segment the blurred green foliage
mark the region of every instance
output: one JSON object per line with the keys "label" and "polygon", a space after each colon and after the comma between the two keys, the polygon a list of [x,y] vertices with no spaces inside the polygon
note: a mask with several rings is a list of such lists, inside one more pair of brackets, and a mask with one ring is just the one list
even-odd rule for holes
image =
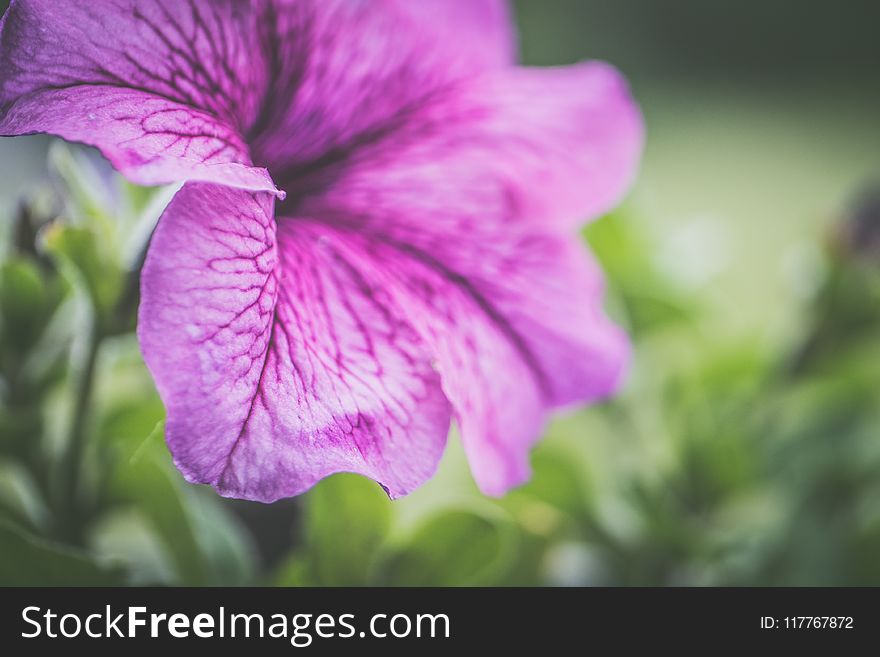
{"label": "blurred green foliage", "polygon": [[93,155],[55,142],[48,150],[49,181],[31,181],[46,142],[7,141],[0,184],[0,584],[553,585],[880,585],[880,203],[870,199],[854,210],[835,206],[866,173],[878,169],[876,1],[856,0],[843,9],[823,2],[684,0],[670,4],[628,0],[515,0],[526,61],[553,65],[594,56],[611,60],[631,79],[648,121],[648,144],[640,183],[627,206],[589,227],[585,234],[609,276],[609,310],[630,331],[637,351],[626,390],[611,402],[557,419],[533,454],[532,480],[498,501],[478,494],[461,449],[454,437],[438,473],[424,488],[392,504],[376,484],[352,475],[334,475],[300,498],[267,506],[218,498],[211,490],[187,485],[173,466],[163,441],[163,410],[134,340],[139,267],[153,224],[173,191],[130,186]]}
{"label": "blurred green foliage", "polygon": [[391,503],[376,484],[354,475],[334,475],[297,500],[268,506],[220,499],[209,489],[188,485],[174,468],[163,441],[163,410],[140,357],[133,333],[139,266],[151,227],[172,190],[132,188],[89,153],[57,143],[50,152],[51,182],[29,195],[7,222],[0,272],[0,584],[370,585],[607,585],[880,584],[880,367],[880,261],[869,237],[880,212],[871,202],[843,216],[832,236],[815,245],[824,263],[813,290],[798,301],[800,322],[780,340],[749,332],[720,337],[712,330],[713,298],[682,285],[663,264],[634,204],[588,227],[586,235],[608,273],[610,312],[629,329],[636,346],[635,365],[627,387],[616,400],[560,418],[534,452],[532,480],[498,501],[479,496],[455,439],[435,479],[408,498]]}

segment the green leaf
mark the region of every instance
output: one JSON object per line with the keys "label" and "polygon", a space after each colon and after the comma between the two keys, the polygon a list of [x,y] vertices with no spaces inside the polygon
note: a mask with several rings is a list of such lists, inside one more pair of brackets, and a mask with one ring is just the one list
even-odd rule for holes
{"label": "green leaf", "polygon": [[125,579],[124,572],[116,566],[103,563],[86,552],[50,542],[34,535],[7,521],[0,519],[0,586],[48,586],[52,585],[71,586],[111,586],[124,584]]}
{"label": "green leaf", "polygon": [[171,554],[176,568],[178,583],[186,585],[207,585],[210,581],[210,569],[203,557],[179,476],[170,463],[160,432],[153,432],[148,442],[144,443],[137,458],[121,458],[113,471],[109,486],[110,497],[117,502],[136,506],[151,522]]}
{"label": "green leaf", "polygon": [[103,319],[108,317],[117,303],[124,285],[125,273],[117,259],[103,244],[101,240],[92,228],[59,223],[52,224],[44,233],[44,249],[57,260],[62,268],[81,284],[95,308]]}
{"label": "green leaf", "polygon": [[210,578],[213,583],[225,586],[238,586],[252,583],[256,570],[256,549],[242,525],[220,505],[217,495],[211,491],[192,488],[188,489],[188,505],[194,528],[196,539],[210,572]]}
{"label": "green leaf", "polygon": [[321,584],[315,578],[314,570],[311,559],[307,555],[293,554],[283,563],[276,574],[273,582],[275,586],[288,587],[302,587],[317,586]]}
{"label": "green leaf", "polygon": [[[566,443],[556,442],[541,445],[532,456],[533,475],[526,484],[514,490],[504,501],[506,505],[516,505],[524,520],[538,533],[542,533],[542,526],[553,522],[552,512],[562,513],[574,520],[582,520],[591,513],[591,505],[589,473],[586,466]],[[544,509],[547,505],[551,509]]]}
{"label": "green leaf", "polygon": [[103,557],[124,564],[128,575],[128,583],[132,585],[174,585],[176,581],[176,573],[172,558],[150,519],[133,506],[104,513],[93,525],[88,534],[88,543],[94,553]]}
{"label": "green leaf", "polygon": [[[636,218],[624,209],[619,210],[589,225],[584,231],[589,243],[596,253],[606,273],[612,293],[616,293],[622,302],[625,321],[637,335],[682,322],[693,315],[692,300],[686,299],[674,287],[667,277],[653,265],[656,245],[646,237],[646,232],[642,226],[636,225]],[[616,294],[612,294],[609,301],[614,303]]]}
{"label": "green leaf", "polygon": [[114,204],[109,182],[96,167],[94,163],[85,152],[63,141],[57,140],[50,145],[48,157],[48,167],[63,187],[69,210],[74,213],[77,219],[86,217],[106,221],[114,214]]}
{"label": "green leaf", "polygon": [[19,523],[24,523],[28,527],[36,530],[45,529],[49,523],[49,513],[46,503],[29,471],[20,464],[12,460],[2,459],[0,463],[0,510],[12,517]]}
{"label": "green leaf", "polygon": [[306,530],[309,556],[317,578],[324,585],[362,585],[368,583],[376,555],[391,526],[392,516],[391,502],[381,488],[366,478],[351,474],[339,474],[320,482],[307,496]]}
{"label": "green leaf", "polygon": [[[241,585],[252,581],[255,568],[254,550],[241,526],[222,509],[213,493],[199,490],[185,482],[173,465],[164,442],[164,423],[155,424],[155,408],[134,404],[109,415],[101,442],[107,448],[115,448],[116,455],[109,484],[109,493],[112,501],[132,507],[149,522],[169,556],[174,568],[173,583],[188,585]],[[141,436],[151,423],[156,425],[145,440],[135,440],[138,430]]]}
{"label": "green leaf", "polygon": [[431,517],[399,548],[386,559],[383,565],[383,583],[390,585],[419,586],[482,586],[503,584],[516,563],[520,539],[516,526],[504,514],[480,510],[456,509],[444,511]]}
{"label": "green leaf", "polygon": [[0,269],[0,315],[2,319],[3,342],[23,351],[29,349],[40,335],[46,318],[47,292],[44,282],[37,267],[29,261],[18,259],[13,259],[4,263]]}

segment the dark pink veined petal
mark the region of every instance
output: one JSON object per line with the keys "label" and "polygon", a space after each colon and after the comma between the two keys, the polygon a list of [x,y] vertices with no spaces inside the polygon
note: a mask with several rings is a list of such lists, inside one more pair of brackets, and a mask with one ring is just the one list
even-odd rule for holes
{"label": "dark pink veined petal", "polygon": [[454,242],[428,251],[380,234],[326,227],[327,239],[342,240],[371,255],[375,272],[382,272],[383,286],[431,350],[447,396],[453,406],[474,477],[484,494],[500,495],[529,477],[528,454],[532,445],[540,436],[549,412],[555,408],[601,399],[617,390],[629,360],[629,344],[626,335],[608,320],[601,308],[603,293],[602,274],[578,238],[495,226],[494,235],[487,231],[461,236]]}
{"label": "dark pink veined petal", "polygon": [[55,0],[12,0],[0,33],[0,134],[8,136],[45,132],[98,147],[121,172],[139,184],[160,184],[185,179],[213,181],[249,189],[275,191],[266,170],[253,167],[241,131],[257,118],[268,84],[264,29],[262,3],[233,0],[92,0],[88,2],[59,2]]}
{"label": "dark pink veined petal", "polygon": [[255,159],[274,172],[295,167],[320,166],[359,144],[398,125],[402,114],[457,80],[509,65],[513,60],[514,30],[503,0],[373,0],[369,2],[346,0],[277,0],[277,42],[273,49],[271,101],[249,133]]}
{"label": "dark pink veined petal", "polygon": [[433,474],[445,444],[451,412],[426,348],[380,286],[370,256],[307,222],[288,221],[277,228],[272,218],[272,196],[205,184],[186,184],[169,206],[155,233],[142,277],[142,298],[138,330],[141,347],[167,409],[167,439],[176,463],[189,481],[213,484],[222,495],[265,501],[301,493],[323,477],[338,471],[357,472],[377,480],[395,497],[410,492]]}
{"label": "dark pink veined petal", "polygon": [[[603,64],[587,64],[566,69],[511,71],[462,84],[401,119],[399,129],[361,147],[333,165],[303,177],[279,212],[312,217],[372,241],[365,248],[381,263],[392,263],[400,280],[401,298],[415,304],[405,314],[434,351],[446,394],[454,406],[474,473],[483,491],[497,495],[527,478],[527,450],[538,436],[549,409],[606,397],[618,387],[630,354],[627,338],[602,314],[602,274],[576,236],[566,234],[575,224],[609,210],[619,199],[634,174],[642,145],[642,119],[617,72]],[[419,313],[419,294],[426,298]]]}
{"label": "dark pink veined petal", "polygon": [[628,358],[627,339],[601,313],[601,275],[576,239],[536,232],[510,231],[476,235],[459,243],[460,260],[440,261],[432,254],[391,238],[301,218],[271,220],[272,198],[210,185],[189,184],[178,194],[157,228],[143,275],[139,333],[142,349],[168,411],[167,438],[177,465],[190,481],[213,484],[224,495],[267,501],[303,492],[319,479],[337,471],[359,472],[380,482],[394,497],[411,491],[431,476],[443,451],[452,405],[477,483],[487,494],[501,494],[528,477],[528,453],[552,408],[578,401],[597,399],[614,391]]}
{"label": "dark pink veined petal", "polygon": [[421,233],[425,223],[431,226],[430,235],[442,241],[472,231],[477,224],[527,223],[534,226],[570,228],[610,210],[621,198],[634,177],[642,149],[643,129],[642,117],[619,73],[602,63],[587,63],[576,66],[552,69],[511,69],[468,80],[399,116],[394,129],[365,141],[322,170],[297,169],[293,176],[278,178],[294,199],[303,196],[294,214],[359,218],[376,223],[377,229]]}

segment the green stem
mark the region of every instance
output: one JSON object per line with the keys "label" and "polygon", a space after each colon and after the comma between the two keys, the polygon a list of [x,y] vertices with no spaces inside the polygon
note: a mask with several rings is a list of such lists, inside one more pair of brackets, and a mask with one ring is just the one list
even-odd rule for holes
{"label": "green stem", "polygon": [[96,365],[102,337],[98,317],[93,317],[84,359],[76,393],[71,422],[66,446],[67,450],[61,461],[61,471],[57,489],[58,497],[58,527],[62,538],[73,543],[81,542],[82,501],[81,479],[86,442],[86,430],[93,393]]}

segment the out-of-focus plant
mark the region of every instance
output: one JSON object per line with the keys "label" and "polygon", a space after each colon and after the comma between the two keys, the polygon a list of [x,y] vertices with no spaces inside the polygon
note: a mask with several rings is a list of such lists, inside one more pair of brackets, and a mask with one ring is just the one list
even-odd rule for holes
{"label": "out-of-focus plant", "polygon": [[95,158],[59,143],[50,152],[51,185],[22,207],[5,250],[0,287],[0,364],[3,376],[2,455],[0,484],[0,541],[4,556],[0,579],[5,583],[240,583],[250,580],[253,568],[247,537],[213,497],[188,487],[173,474],[161,432],[162,409],[138,355],[133,333],[138,287],[138,271],[149,234],[168,197],[168,191],[140,189],[126,183]]}
{"label": "out-of-focus plant", "polygon": [[58,144],[50,154],[51,184],[27,199],[8,223],[0,268],[0,583],[57,583],[350,585],[715,584],[880,584],[876,555],[880,544],[880,370],[880,265],[875,246],[880,212],[869,198],[843,219],[825,246],[827,265],[823,283],[803,307],[799,333],[778,344],[757,336],[729,341],[707,333],[703,321],[712,308],[698,292],[680,289],[658,260],[632,206],[591,226],[586,235],[610,276],[612,312],[629,327],[637,347],[626,392],[612,402],[559,419],[535,452],[530,483],[497,500],[481,496],[471,481],[460,448],[451,449],[434,480],[410,497],[392,503],[376,484],[353,475],[333,476],[299,499],[269,506],[220,499],[213,492],[186,484],[172,466],[163,439],[163,411],[138,352],[133,333],[141,258],[153,225],[170,191],[132,187],[84,152]]}

